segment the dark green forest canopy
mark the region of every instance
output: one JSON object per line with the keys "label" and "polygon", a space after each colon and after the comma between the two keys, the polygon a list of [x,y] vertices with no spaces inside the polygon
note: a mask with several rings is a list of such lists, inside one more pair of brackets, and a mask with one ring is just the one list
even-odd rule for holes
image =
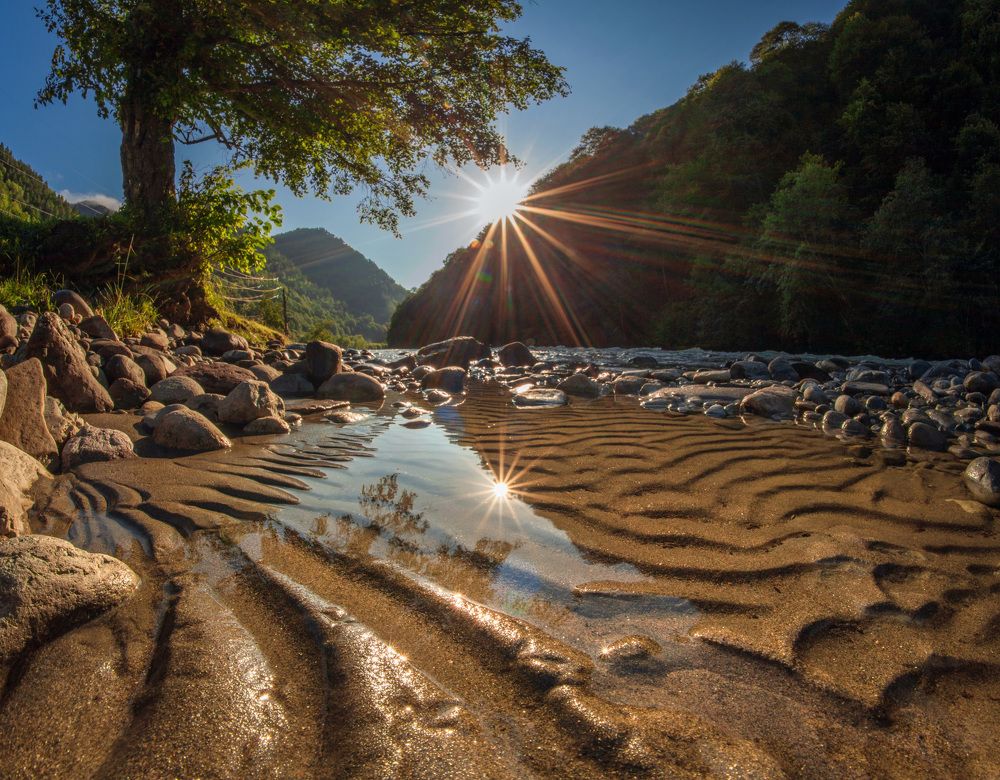
{"label": "dark green forest canopy", "polygon": [[[558,243],[521,224],[561,303],[539,292],[534,264],[514,240],[505,270],[496,245],[481,255],[473,249],[458,250],[420,291],[399,306],[390,329],[390,343],[416,343],[464,331],[495,342],[532,337],[541,343],[654,344],[659,346],[964,355],[998,351],[1000,335],[1000,0],[853,0],[830,26],[781,22],[752,50],[748,63],[734,62],[700,78],[683,99],[624,128],[594,128],[567,161],[536,184],[530,207],[523,215]],[[463,307],[450,306],[458,291],[467,290]]]}
{"label": "dark green forest canopy", "polygon": [[9,148],[0,143],[0,216],[31,222],[38,222],[54,218],[68,219],[77,215],[73,207],[53,191],[35,170],[14,156]]}

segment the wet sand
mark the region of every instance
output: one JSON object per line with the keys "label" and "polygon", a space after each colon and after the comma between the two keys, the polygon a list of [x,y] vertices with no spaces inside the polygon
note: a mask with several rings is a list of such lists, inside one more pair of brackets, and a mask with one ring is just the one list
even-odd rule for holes
{"label": "wet sand", "polygon": [[[942,455],[916,461],[786,424],[669,416],[640,409],[634,400],[607,398],[556,409],[514,409],[500,387],[473,387],[465,403],[437,409],[431,429],[407,430],[388,404],[363,423],[341,427],[314,420],[289,438],[241,440],[228,453],[86,465],[48,496],[41,530],[126,560],[143,578],[139,593],[116,612],[63,635],[0,672],[0,763],[9,777],[975,777],[999,777],[995,746],[1000,730],[1000,563],[997,512],[967,501],[959,462]],[[507,483],[512,498],[489,498],[490,474]],[[118,415],[102,420],[131,431],[134,419]]]}

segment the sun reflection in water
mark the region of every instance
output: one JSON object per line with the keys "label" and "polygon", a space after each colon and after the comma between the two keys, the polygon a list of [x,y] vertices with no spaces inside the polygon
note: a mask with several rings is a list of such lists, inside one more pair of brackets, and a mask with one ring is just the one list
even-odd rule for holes
{"label": "sun reflection in water", "polygon": [[492,488],[495,498],[502,499],[509,497],[509,485],[505,482],[499,481],[494,483]]}

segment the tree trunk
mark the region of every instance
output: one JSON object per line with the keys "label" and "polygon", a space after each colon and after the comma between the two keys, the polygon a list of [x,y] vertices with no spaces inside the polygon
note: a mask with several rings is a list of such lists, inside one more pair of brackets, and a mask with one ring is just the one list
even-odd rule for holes
{"label": "tree trunk", "polygon": [[143,103],[141,98],[134,95],[125,100],[121,112],[122,137],[121,157],[124,197],[147,229],[155,233],[168,217],[175,200],[175,162],[172,120],[163,118]]}

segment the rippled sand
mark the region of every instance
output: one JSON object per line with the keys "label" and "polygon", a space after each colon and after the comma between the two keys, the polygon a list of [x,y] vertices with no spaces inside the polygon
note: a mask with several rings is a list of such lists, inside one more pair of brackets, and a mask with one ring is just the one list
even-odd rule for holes
{"label": "rippled sand", "polygon": [[317,422],[282,440],[243,441],[227,454],[88,465],[51,495],[45,530],[124,559],[144,577],[139,595],[117,612],[64,635],[2,672],[0,763],[5,777],[617,777],[996,777],[1000,711],[1000,558],[996,512],[966,501],[959,463],[947,457],[905,462],[896,454],[847,445],[790,424],[720,422],[641,411],[633,400],[580,401],[562,409],[514,410],[500,388],[474,388],[463,405],[437,409],[432,427],[411,431],[388,405],[349,427]]}

